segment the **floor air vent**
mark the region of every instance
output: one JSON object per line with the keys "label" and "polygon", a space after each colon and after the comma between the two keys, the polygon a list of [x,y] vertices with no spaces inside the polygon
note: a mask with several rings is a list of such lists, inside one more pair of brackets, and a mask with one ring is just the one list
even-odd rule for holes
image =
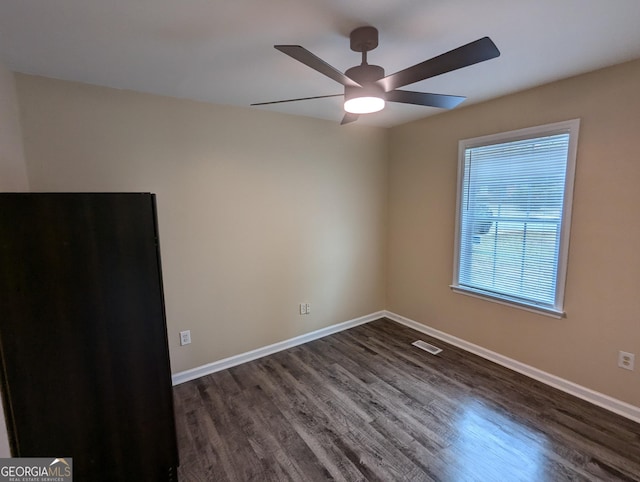
{"label": "floor air vent", "polygon": [[412,345],[417,347],[434,355],[438,354],[438,353],[442,352],[442,349],[421,340],[418,340],[414,342],[413,341]]}

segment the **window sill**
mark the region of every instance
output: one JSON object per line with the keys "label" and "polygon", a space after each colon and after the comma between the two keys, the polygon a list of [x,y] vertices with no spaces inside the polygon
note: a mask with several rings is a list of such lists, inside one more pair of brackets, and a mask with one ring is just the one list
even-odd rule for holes
{"label": "window sill", "polygon": [[500,298],[496,296],[492,296],[484,292],[465,287],[450,285],[450,288],[456,293],[466,295],[504,305],[547,316],[559,319],[566,317],[565,311],[559,311],[552,308],[543,307]]}

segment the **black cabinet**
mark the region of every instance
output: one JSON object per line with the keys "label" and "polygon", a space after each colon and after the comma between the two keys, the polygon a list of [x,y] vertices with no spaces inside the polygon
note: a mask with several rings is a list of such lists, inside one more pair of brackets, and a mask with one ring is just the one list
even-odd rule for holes
{"label": "black cabinet", "polygon": [[73,457],[76,480],[116,480],[155,481],[175,479],[178,462],[154,195],[143,193],[17,193],[0,195],[0,344],[3,401],[12,454],[16,457]]}

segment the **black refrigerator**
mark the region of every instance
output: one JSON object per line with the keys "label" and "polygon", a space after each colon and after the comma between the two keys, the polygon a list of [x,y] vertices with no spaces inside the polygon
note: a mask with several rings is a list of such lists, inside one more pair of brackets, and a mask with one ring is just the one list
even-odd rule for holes
{"label": "black refrigerator", "polygon": [[72,457],[75,480],[108,481],[156,481],[177,479],[178,457],[161,270],[155,195],[147,193],[0,193],[0,343],[2,395],[12,457]]}

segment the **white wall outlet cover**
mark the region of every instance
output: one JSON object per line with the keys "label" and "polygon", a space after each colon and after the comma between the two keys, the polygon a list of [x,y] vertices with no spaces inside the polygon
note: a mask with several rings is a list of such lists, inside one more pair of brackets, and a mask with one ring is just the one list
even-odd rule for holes
{"label": "white wall outlet cover", "polygon": [[187,331],[181,331],[180,334],[180,345],[183,346],[191,343],[191,339],[190,330],[185,330]]}
{"label": "white wall outlet cover", "polygon": [[627,352],[620,351],[618,358],[618,366],[621,368],[633,371],[634,369],[635,354]]}

